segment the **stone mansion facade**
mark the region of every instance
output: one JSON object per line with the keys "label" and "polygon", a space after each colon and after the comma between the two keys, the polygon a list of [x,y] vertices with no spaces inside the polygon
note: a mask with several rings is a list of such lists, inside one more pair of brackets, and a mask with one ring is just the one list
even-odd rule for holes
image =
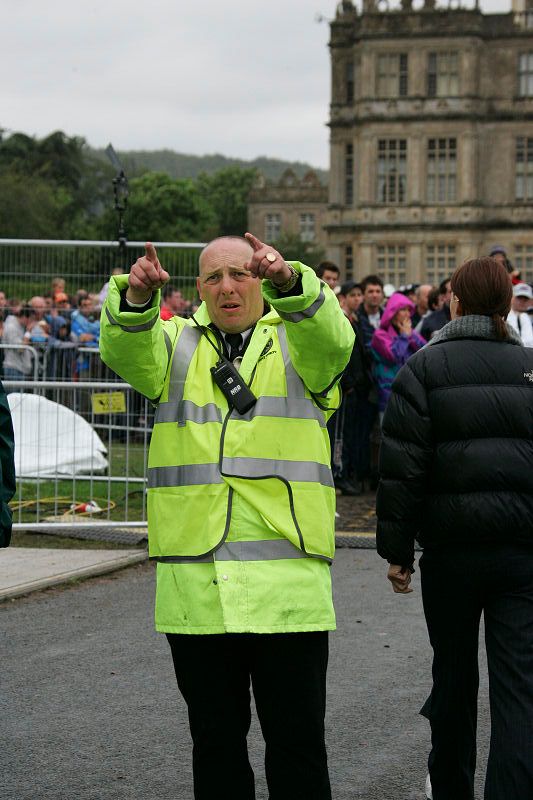
{"label": "stone mansion facade", "polygon": [[400,8],[390,11],[386,0],[364,0],[361,12],[348,0],[340,2],[331,29],[330,184],[325,226],[329,256],[339,264],[344,276],[357,278],[374,271],[396,286],[410,281],[438,283],[466,258],[487,253],[493,243],[503,244],[525,280],[533,283],[533,0],[513,0],[513,11],[506,14],[483,14],[478,6],[466,9],[450,1],[450,7],[437,8],[434,0],[415,10],[411,0],[403,0]]}

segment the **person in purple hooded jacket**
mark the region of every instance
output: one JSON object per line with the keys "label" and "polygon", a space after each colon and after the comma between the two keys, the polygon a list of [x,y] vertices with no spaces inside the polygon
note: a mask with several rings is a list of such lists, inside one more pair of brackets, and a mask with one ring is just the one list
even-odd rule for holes
{"label": "person in purple hooded jacket", "polygon": [[415,304],[402,293],[395,292],[389,299],[382,315],[379,328],[374,332],[371,342],[371,353],[374,360],[374,374],[378,388],[378,404],[381,420],[391,391],[392,383],[401,366],[409,359],[411,355],[426,344],[425,339],[412,328],[411,318],[415,310]]}

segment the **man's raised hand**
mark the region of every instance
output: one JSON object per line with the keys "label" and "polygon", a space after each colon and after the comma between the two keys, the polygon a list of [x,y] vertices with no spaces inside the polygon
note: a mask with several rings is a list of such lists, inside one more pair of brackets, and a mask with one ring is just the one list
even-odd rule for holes
{"label": "man's raised hand", "polygon": [[289,280],[293,274],[281,255],[278,251],[262,242],[251,233],[246,233],[245,237],[254,251],[251,260],[245,267],[256,277],[269,279],[274,285],[281,286]]}
{"label": "man's raised hand", "polygon": [[150,241],[145,244],[145,255],[139,258],[131,268],[128,279],[128,289],[126,295],[126,299],[132,303],[139,304],[148,302],[153,292],[163,286],[169,279],[169,274],[162,268],[157,256],[156,250],[154,246]]}

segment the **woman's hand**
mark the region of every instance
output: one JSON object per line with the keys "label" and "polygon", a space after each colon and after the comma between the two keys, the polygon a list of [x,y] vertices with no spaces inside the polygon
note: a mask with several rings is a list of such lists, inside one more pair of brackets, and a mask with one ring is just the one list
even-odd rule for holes
{"label": "woman's hand", "polygon": [[398,327],[400,334],[404,334],[410,336],[412,332],[412,326],[411,319],[407,318],[399,323]]}
{"label": "woman's hand", "polygon": [[391,581],[394,593],[410,593],[414,590],[409,585],[411,581],[411,570],[407,567],[403,567],[399,565],[390,564],[387,575],[388,579]]}

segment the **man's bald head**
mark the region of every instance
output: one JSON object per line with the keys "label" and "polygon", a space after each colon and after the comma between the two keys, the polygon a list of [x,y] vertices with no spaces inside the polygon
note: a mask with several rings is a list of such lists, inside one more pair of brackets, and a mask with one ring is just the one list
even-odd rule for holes
{"label": "man's bald head", "polygon": [[417,309],[420,314],[424,314],[428,309],[428,300],[429,294],[433,287],[428,284],[423,284],[416,288],[416,299]]}
{"label": "man's bald head", "polygon": [[33,296],[29,302],[29,304],[33,310],[35,315],[35,319],[39,320],[43,318],[46,310],[46,302],[44,298],[40,296]]}
{"label": "man's bald head", "polygon": [[227,256],[234,253],[234,258],[242,257],[242,263],[246,263],[250,260],[253,250],[251,246],[245,238],[240,236],[222,236],[214,239],[207,244],[200,253],[199,260],[199,274],[201,275],[202,271],[205,267],[206,262],[210,260],[214,255],[215,259],[219,254]]}
{"label": "man's bald head", "polygon": [[257,278],[247,269],[254,250],[245,238],[229,236],[216,238],[206,246],[200,255],[197,288],[200,298],[205,302],[210,319],[221,331],[235,333],[242,332],[253,326],[263,314],[264,304],[261,291],[261,280]]}

